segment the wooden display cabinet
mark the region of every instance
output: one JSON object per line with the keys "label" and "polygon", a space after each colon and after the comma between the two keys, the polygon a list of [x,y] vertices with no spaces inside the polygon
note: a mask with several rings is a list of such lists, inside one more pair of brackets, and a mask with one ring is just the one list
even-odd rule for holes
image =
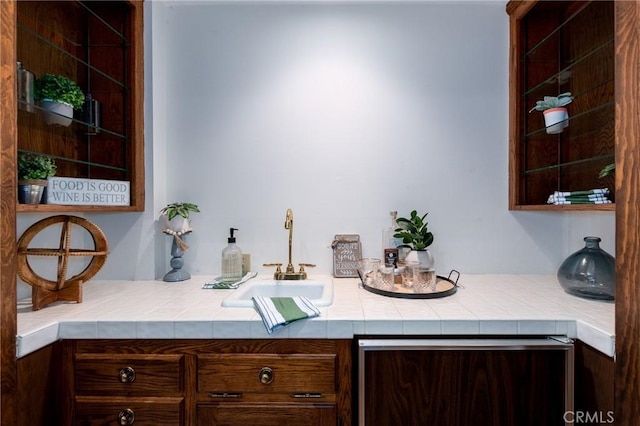
{"label": "wooden display cabinet", "polygon": [[[615,200],[614,177],[599,178],[600,170],[615,161],[615,127],[616,121],[614,79],[615,71],[614,21],[614,1],[513,1],[506,5],[510,18],[511,56],[510,61],[510,182],[509,205],[511,210],[614,210],[614,204],[587,204],[555,205],[547,204],[548,197],[556,191],[576,191],[607,187],[611,192],[608,199]],[[545,96],[555,96],[570,91],[575,98],[567,107],[569,114],[568,126],[560,134],[547,134],[541,111],[528,112]]]}
{"label": "wooden display cabinet", "polygon": [[42,153],[54,157],[58,168],[55,176],[78,178],[123,181],[130,182],[130,204],[126,206],[103,206],[89,202],[84,205],[57,205],[52,204],[18,205],[18,211],[58,212],[71,211],[142,211],[144,206],[143,115],[143,51],[142,32],[143,14],[141,1],[111,1],[107,2],[87,1],[19,1],[17,5],[16,30],[17,60],[37,78],[46,73],[65,76],[77,83],[85,95],[89,94],[100,103],[100,121],[97,127],[91,126],[81,111],[75,111],[73,122],[68,128],[46,124],[43,119],[43,111],[37,103],[33,111],[27,111],[19,101],[17,129],[18,151]]}

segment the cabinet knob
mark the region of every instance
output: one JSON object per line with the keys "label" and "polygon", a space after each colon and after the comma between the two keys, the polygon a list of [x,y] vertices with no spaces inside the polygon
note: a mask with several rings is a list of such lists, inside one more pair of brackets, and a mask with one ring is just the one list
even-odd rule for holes
{"label": "cabinet knob", "polygon": [[119,372],[119,379],[121,383],[130,383],[134,382],[136,374],[134,369],[131,367],[124,367],[126,368],[122,368]]}
{"label": "cabinet knob", "polygon": [[274,379],[274,374],[273,370],[269,367],[263,367],[259,372],[259,379],[260,383],[265,384],[270,384]]}
{"label": "cabinet knob", "polygon": [[133,410],[127,408],[122,410],[121,410],[118,416],[119,420],[119,424],[124,426],[127,425],[132,425],[135,421],[135,416]]}

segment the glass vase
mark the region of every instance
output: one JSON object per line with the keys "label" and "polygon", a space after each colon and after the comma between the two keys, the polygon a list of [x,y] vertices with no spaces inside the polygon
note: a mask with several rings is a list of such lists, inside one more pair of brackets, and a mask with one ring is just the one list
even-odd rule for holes
{"label": "glass vase", "polygon": [[607,300],[615,300],[615,258],[599,247],[600,237],[584,237],[585,247],[569,256],[561,265],[557,273],[557,277],[560,284],[567,293],[584,298]]}

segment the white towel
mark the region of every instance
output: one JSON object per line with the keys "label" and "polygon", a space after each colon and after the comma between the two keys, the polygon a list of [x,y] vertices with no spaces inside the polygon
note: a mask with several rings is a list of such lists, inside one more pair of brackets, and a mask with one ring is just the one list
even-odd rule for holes
{"label": "white towel", "polygon": [[252,300],[256,309],[261,316],[268,333],[268,335],[294,321],[303,319],[316,317],[320,315],[319,309],[305,297],[253,297]]}

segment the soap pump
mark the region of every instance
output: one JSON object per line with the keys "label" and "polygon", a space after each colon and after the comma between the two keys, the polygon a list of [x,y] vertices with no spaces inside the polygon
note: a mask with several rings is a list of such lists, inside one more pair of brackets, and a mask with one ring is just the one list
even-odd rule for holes
{"label": "soap pump", "polygon": [[238,282],[242,277],[242,252],[236,243],[236,239],[233,232],[239,230],[236,228],[230,228],[230,236],[228,239],[228,244],[222,252],[222,276],[221,280],[224,282]]}

